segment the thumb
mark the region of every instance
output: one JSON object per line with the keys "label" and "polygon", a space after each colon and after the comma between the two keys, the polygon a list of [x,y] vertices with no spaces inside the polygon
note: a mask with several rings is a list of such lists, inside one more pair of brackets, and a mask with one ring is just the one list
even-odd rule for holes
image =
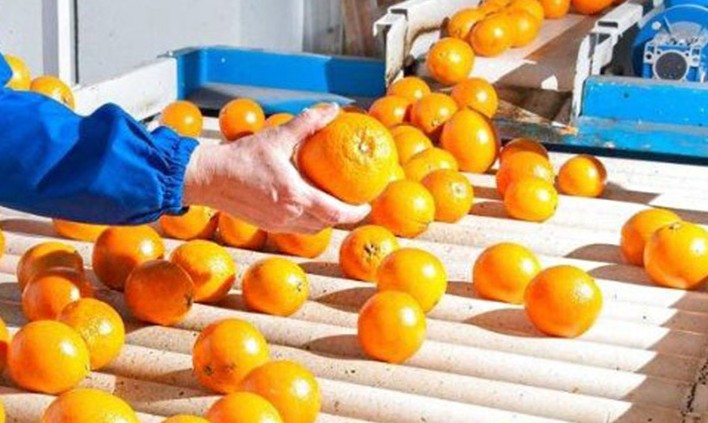
{"label": "thumb", "polygon": [[326,126],[338,116],[339,112],[339,107],[335,102],[330,105],[306,109],[292,120],[283,125],[283,128],[290,132],[293,137],[294,141],[299,142],[310,136]]}

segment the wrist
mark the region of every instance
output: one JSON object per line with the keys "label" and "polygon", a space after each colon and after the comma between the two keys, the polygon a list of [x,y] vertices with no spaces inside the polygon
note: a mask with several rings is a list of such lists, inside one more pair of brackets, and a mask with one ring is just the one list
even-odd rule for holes
{"label": "wrist", "polygon": [[184,180],[183,201],[185,206],[195,204],[201,205],[208,203],[204,197],[209,184],[208,179],[208,159],[209,147],[202,144],[197,147],[192,154],[186,168]]}

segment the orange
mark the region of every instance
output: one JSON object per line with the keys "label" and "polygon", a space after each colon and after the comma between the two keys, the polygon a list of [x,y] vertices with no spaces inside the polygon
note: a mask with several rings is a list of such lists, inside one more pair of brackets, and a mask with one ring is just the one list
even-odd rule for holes
{"label": "orange", "polygon": [[228,102],[221,110],[219,116],[219,121],[221,133],[227,141],[232,141],[252,134],[262,129],[265,122],[265,115],[260,105],[251,99],[242,98]]}
{"label": "orange", "polygon": [[2,318],[0,316],[0,374],[2,373],[6,365],[7,351],[8,345],[10,338],[6,325]]}
{"label": "orange", "polygon": [[346,202],[354,204],[368,203],[381,193],[387,184],[392,168],[399,163],[394,141],[386,127],[372,117],[356,113],[342,113],[326,127],[307,139],[300,145],[298,155],[298,167],[316,186]]}
{"label": "orange", "polygon": [[406,178],[418,182],[423,180],[423,178],[433,171],[443,169],[458,170],[459,166],[454,156],[448,151],[435,147],[425,150],[413,156],[403,167]]}
{"label": "orange", "polygon": [[511,11],[516,10],[523,10],[531,14],[537,21],[542,22],[545,18],[545,13],[543,5],[537,0],[514,0],[508,5],[507,9]]}
{"label": "orange", "polygon": [[572,6],[578,13],[586,15],[592,15],[597,14],[602,12],[613,5],[613,0],[572,0]]}
{"label": "orange", "polygon": [[708,231],[695,224],[684,222],[676,222],[658,229],[647,242],[644,252],[644,258],[645,268],[650,278],[657,284],[671,288],[686,289],[694,289],[708,281]]}
{"label": "orange", "polygon": [[405,173],[402,167],[401,166],[398,166],[394,167],[390,176],[389,183],[392,182],[405,179],[406,178]]}
{"label": "orange", "polygon": [[224,212],[220,212],[218,216],[218,228],[220,240],[226,245],[242,249],[257,250],[261,250],[265,244],[267,237],[266,232],[253,225]]}
{"label": "orange", "polygon": [[451,95],[461,109],[470,108],[482,113],[489,118],[492,118],[496,113],[498,109],[498,96],[496,91],[492,85],[487,81],[481,78],[470,78],[455,85],[452,90]]}
{"label": "orange", "polygon": [[125,341],[125,328],[122,318],[112,307],[105,303],[92,298],[83,298],[70,304],[63,309],[58,318],[60,322],[64,323],[76,330],[86,343],[89,351],[91,366],[92,370],[98,370],[110,364],[120,353]]}
{"label": "orange", "polygon": [[235,282],[236,266],[234,260],[224,248],[213,242],[204,240],[194,240],[185,243],[176,248],[170,255],[170,261],[178,265],[188,273],[194,284],[194,302],[216,303],[224,299],[228,294]]}
{"label": "orange", "polygon": [[522,245],[511,243],[501,243],[490,247],[483,251],[474,264],[472,274],[473,287],[477,295],[485,299],[515,304],[523,303],[525,290],[530,282],[541,270],[541,264],[534,253]]}
{"label": "orange", "polygon": [[60,79],[53,76],[40,76],[31,81],[30,90],[42,94],[55,100],[63,104],[70,109],[74,109],[75,105],[74,95],[71,89],[62,81]]}
{"label": "orange", "polygon": [[389,128],[400,124],[408,120],[411,102],[402,97],[394,96],[386,96],[376,100],[371,106],[368,113],[384,125]]}
{"label": "orange", "polygon": [[30,90],[31,78],[29,69],[25,62],[16,56],[8,55],[3,55],[4,59],[7,63],[12,71],[12,74],[9,81],[7,82],[6,87],[16,90]]}
{"label": "orange", "polygon": [[77,423],[81,422],[102,423],[140,423],[133,409],[124,401],[118,397],[105,392],[93,389],[74,389],[56,398],[45,411],[40,423]]}
{"label": "orange", "polygon": [[283,423],[278,410],[262,396],[247,392],[237,392],[225,396],[216,402],[209,410],[206,416],[210,423]]}
{"label": "orange", "polygon": [[160,226],[164,233],[169,237],[182,240],[205,239],[210,239],[214,234],[216,230],[218,217],[216,210],[206,206],[191,205],[185,214],[179,215],[162,215],[159,220]]}
{"label": "orange", "polygon": [[23,311],[28,320],[32,321],[39,320],[51,320],[56,319],[64,308],[71,303],[80,299],[93,296],[93,288],[83,273],[69,268],[53,268],[37,274],[25,287],[22,294],[22,305]]}
{"label": "orange", "polygon": [[425,133],[431,140],[436,141],[439,137],[442,127],[452,116],[458,109],[458,106],[454,99],[448,95],[440,93],[434,93],[427,95],[412,105],[411,112],[411,123]]}
{"label": "orange", "polygon": [[300,266],[287,259],[276,257],[270,257],[258,261],[249,267],[243,276],[242,287],[243,301],[249,309],[268,314],[280,316],[288,316],[300,309],[307,299],[309,294],[309,284],[307,276]]}
{"label": "orange", "polygon": [[251,324],[245,321],[236,319],[227,319],[210,324],[199,335],[194,345],[192,353],[193,369],[198,380],[204,387],[221,394],[236,392],[244,378],[254,369],[269,361],[269,348],[263,335]]}
{"label": "orange", "polygon": [[541,179],[533,177],[523,177],[512,183],[509,187],[504,197],[504,204],[506,212],[512,217],[517,219],[535,222],[542,222],[554,215],[558,202],[558,195],[553,185]]}
{"label": "orange", "polygon": [[352,113],[367,114],[368,112],[364,109],[361,107],[354,105],[349,104],[351,105],[343,106],[341,109],[342,111]]}
{"label": "orange", "polygon": [[171,326],[183,320],[191,309],[193,303],[195,288],[191,278],[187,272],[176,264],[163,260],[153,260],[141,264],[132,271],[125,284],[125,301],[128,308],[136,318],[151,323],[166,326]]}
{"label": "orange", "polygon": [[431,93],[431,89],[425,81],[420,78],[412,76],[405,77],[395,82],[388,87],[386,94],[398,96],[406,99],[412,103],[414,103]]}
{"label": "orange", "polygon": [[74,387],[82,381],[90,372],[90,364],[89,353],[85,343],[77,331],[62,323],[49,320],[43,320],[28,323],[15,334],[9,345],[7,355],[7,366],[10,377],[20,387],[26,390],[49,394],[58,394]]}
{"label": "orange", "polygon": [[483,2],[477,9],[483,13],[485,17],[499,12],[503,7],[503,6],[494,2]]}
{"label": "orange", "polygon": [[427,313],[435,307],[446,292],[448,280],[446,271],[439,259],[433,255],[423,250],[414,248],[401,248],[388,255],[381,263],[376,274],[377,288],[379,292],[392,291],[404,292],[412,296],[418,303],[423,311]]}
{"label": "orange", "polygon": [[644,262],[644,251],[646,244],[654,233],[659,229],[670,224],[681,221],[680,217],[674,213],[670,211],[662,209],[646,209],[635,214],[622,226],[620,246],[622,255],[627,263],[637,266],[643,266]]}
{"label": "orange", "polygon": [[421,183],[408,180],[402,180],[391,183],[381,195],[372,203],[371,223],[382,226],[399,236],[413,238],[423,233],[434,219],[435,213],[435,207],[434,198]]}
{"label": "orange", "polygon": [[168,418],[161,423],[214,423],[201,417],[186,415],[179,415]]}
{"label": "orange", "polygon": [[410,295],[403,292],[393,291],[384,291],[376,294],[367,301],[359,312],[358,323],[358,341],[364,352],[373,359],[391,363],[401,363],[405,361],[417,352],[424,341],[426,332],[426,322],[425,315],[418,302]]}
{"label": "orange", "polygon": [[597,197],[601,196],[605,188],[607,181],[607,172],[602,162],[595,157],[587,155],[580,155],[572,158],[565,162],[560,169],[558,175],[558,186],[560,191],[565,194],[570,195],[588,197]]}
{"label": "orange", "polygon": [[413,126],[402,124],[391,129],[391,134],[393,137],[398,153],[399,163],[402,165],[409,161],[413,156],[420,152],[433,147],[432,143],[428,137],[420,130]]}
{"label": "orange", "polygon": [[464,109],[457,112],[444,126],[440,140],[440,145],[454,156],[462,171],[478,173],[483,173],[490,169],[496,160],[500,146],[499,140],[491,121],[485,115],[470,109]]}
{"label": "orange", "polygon": [[[0,232],[0,258],[2,257],[5,251],[5,238],[4,234],[1,229]],[[400,174],[403,175],[403,171],[401,167],[400,172]]]}
{"label": "orange", "polygon": [[592,277],[582,270],[572,266],[565,265],[548,268],[542,271],[530,282],[525,293],[525,307],[527,315],[536,328],[549,335],[570,338],[580,336],[593,325],[600,313],[603,301],[601,292]]}
{"label": "orange", "polygon": [[540,0],[541,3],[544,10],[544,15],[546,19],[557,19],[565,17],[568,13],[570,8],[571,0]]}
{"label": "orange", "polygon": [[332,228],[327,228],[315,234],[274,233],[270,233],[268,236],[278,250],[283,253],[306,258],[315,258],[319,256],[326,250],[330,243],[331,237],[333,232]]}
{"label": "orange", "polygon": [[0,423],[5,423],[6,419],[6,414],[1,401],[0,403]]}
{"label": "orange", "polygon": [[514,28],[514,35],[511,46],[517,48],[526,46],[532,43],[537,38],[543,23],[526,10],[518,9],[514,9],[512,10],[507,10],[505,13],[509,18]]}
{"label": "orange", "polygon": [[497,190],[503,197],[510,184],[523,177],[535,177],[550,183],[554,183],[555,174],[550,162],[545,158],[533,152],[522,151],[507,157],[501,165],[496,175],[496,184]]}
{"label": "orange", "polygon": [[548,161],[549,156],[547,151],[541,143],[535,140],[527,138],[516,138],[505,145],[502,149],[500,155],[500,164],[503,164],[506,159],[519,152],[528,152],[535,153],[541,156]]}
{"label": "orange", "polygon": [[52,219],[52,224],[55,232],[61,237],[77,240],[95,242],[100,235],[108,226],[83,223],[57,219]]}
{"label": "orange", "polygon": [[474,24],[481,20],[486,16],[484,12],[476,8],[467,8],[459,11],[450,18],[447,24],[447,34],[451,37],[466,41],[469,34]]}
{"label": "orange", "polygon": [[456,171],[448,169],[441,169],[432,172],[425,177],[422,182],[434,198],[435,206],[435,220],[443,222],[453,223],[461,220],[464,216],[468,215],[472,207],[474,199],[474,189],[466,177],[460,173]]}
{"label": "orange", "polygon": [[165,126],[169,127],[182,136],[195,138],[201,135],[203,124],[203,117],[199,108],[189,101],[180,100],[182,101],[176,101],[166,106],[162,113],[160,123]]}
{"label": "orange", "polygon": [[287,113],[277,113],[269,116],[264,122],[264,128],[272,127],[276,127],[288,122],[294,118],[294,115]]}
{"label": "orange", "polygon": [[366,225],[355,229],[344,239],[341,245],[339,255],[339,264],[342,271],[347,277],[364,281],[374,282],[377,269],[384,258],[400,247],[397,239],[394,234],[384,227],[373,225]]}
{"label": "orange", "polygon": [[448,37],[440,39],[431,48],[427,57],[427,66],[430,73],[434,79],[443,84],[450,85],[460,82],[467,78],[471,72],[473,68],[475,58],[474,51],[465,41],[455,38]]}
{"label": "orange", "polygon": [[71,268],[78,271],[83,272],[84,268],[83,260],[74,247],[58,242],[45,242],[36,245],[27,250],[22,256],[17,265],[16,274],[21,292],[29,281],[37,274],[52,268],[61,267]]}
{"label": "orange", "polygon": [[489,16],[475,25],[469,35],[469,41],[475,52],[481,56],[492,57],[497,56],[509,49],[514,42],[515,28],[509,17],[502,13],[497,13]]}

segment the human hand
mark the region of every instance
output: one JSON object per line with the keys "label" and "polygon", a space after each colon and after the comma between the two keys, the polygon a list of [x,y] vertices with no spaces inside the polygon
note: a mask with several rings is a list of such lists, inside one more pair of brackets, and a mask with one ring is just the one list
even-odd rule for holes
{"label": "human hand", "polygon": [[291,121],[228,144],[214,145],[200,145],[194,152],[190,160],[185,177],[184,201],[188,204],[206,205],[239,217],[267,231],[278,232],[313,233],[338,224],[354,223],[364,219],[370,212],[370,205],[355,206],[343,202],[309,184],[300,174],[294,164],[293,158],[299,144],[312,134],[328,125],[340,112],[337,106],[308,109]]}

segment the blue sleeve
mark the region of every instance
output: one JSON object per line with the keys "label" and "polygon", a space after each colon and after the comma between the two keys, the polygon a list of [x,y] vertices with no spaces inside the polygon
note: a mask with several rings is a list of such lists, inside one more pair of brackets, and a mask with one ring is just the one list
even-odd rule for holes
{"label": "blue sleeve", "polygon": [[9,66],[5,60],[3,56],[0,52],[0,87],[4,87],[11,77],[12,76],[12,72]]}

